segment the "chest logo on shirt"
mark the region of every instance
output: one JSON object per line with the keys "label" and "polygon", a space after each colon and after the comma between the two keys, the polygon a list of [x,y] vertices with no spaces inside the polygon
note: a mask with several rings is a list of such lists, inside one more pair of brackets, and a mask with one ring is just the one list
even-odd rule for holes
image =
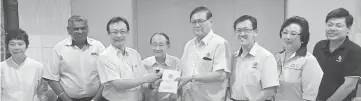
{"label": "chest logo on shirt", "polygon": [[90,54],[93,55],[98,56],[98,53],[94,53],[96,52]]}
{"label": "chest logo on shirt", "polygon": [[258,63],[256,62],[254,62],[252,68],[257,68],[258,67]]}
{"label": "chest logo on shirt", "polygon": [[292,64],[291,63],[290,68],[294,68],[297,67],[296,64]]}
{"label": "chest logo on shirt", "polygon": [[342,57],[341,56],[337,56],[339,57],[335,60],[338,62],[342,62]]}
{"label": "chest logo on shirt", "polygon": [[173,75],[171,74],[169,74],[168,77],[169,79],[173,79]]}

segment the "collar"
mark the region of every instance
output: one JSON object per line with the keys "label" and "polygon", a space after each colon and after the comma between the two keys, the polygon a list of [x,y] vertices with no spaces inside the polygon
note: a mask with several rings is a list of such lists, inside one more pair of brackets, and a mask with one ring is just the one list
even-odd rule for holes
{"label": "collar", "polygon": [[125,56],[129,56],[129,53],[126,46],[125,47],[124,54],[121,53],[121,50],[114,46],[115,45],[110,44],[110,46],[114,53],[115,52],[119,57],[120,55]]}
{"label": "collar", "polygon": [[[256,54],[258,50],[260,47],[257,42],[255,42],[248,54],[253,55],[251,56],[256,56]],[[242,47],[241,47],[237,55],[238,56],[240,57],[242,55],[243,51]]]}
{"label": "collar", "polygon": [[[296,56],[304,56],[302,57],[306,56],[307,51],[307,47],[306,46],[302,46],[294,53],[296,54],[293,53],[290,58]],[[286,51],[284,50],[278,53],[282,54]]]}
{"label": "collar", "polygon": [[[70,38],[72,37],[68,38],[67,38],[65,42],[65,45],[70,46],[74,46],[75,45],[73,40]],[[93,39],[87,37],[86,41],[86,45],[91,45],[89,46],[94,45],[94,43]]]}
{"label": "collar", "polygon": [[[347,35],[346,38],[342,44],[336,49],[334,50],[343,49],[344,49],[348,43],[350,43],[349,37]],[[329,50],[330,40],[326,40],[326,43],[323,48],[324,51],[328,51],[329,53]]]}
{"label": "collar", "polygon": [[154,55],[151,59],[151,61],[153,65],[160,64],[164,64],[168,66],[170,66],[171,62],[170,58],[168,54],[166,54],[165,61],[164,63],[158,63],[155,58],[155,57]]}
{"label": "collar", "polygon": [[198,44],[208,45],[209,42],[212,38],[213,34],[215,34],[212,29],[211,29],[209,33],[201,40],[201,43],[197,43],[199,42],[197,41],[196,36],[193,40],[194,43],[200,45]]}
{"label": "collar", "polygon": [[17,64],[13,58],[14,57],[11,57],[7,59],[6,63],[11,67],[17,69],[21,67],[23,65],[24,65],[28,58],[27,56],[24,61],[19,65]]}

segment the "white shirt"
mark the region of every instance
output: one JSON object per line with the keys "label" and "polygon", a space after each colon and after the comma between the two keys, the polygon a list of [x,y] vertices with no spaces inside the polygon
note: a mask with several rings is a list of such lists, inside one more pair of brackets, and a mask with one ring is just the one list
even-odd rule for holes
{"label": "white shirt", "polygon": [[[214,72],[220,70],[230,73],[230,67],[231,57],[230,44],[223,38],[216,34],[211,30],[199,43],[196,41],[196,37],[186,43],[183,54],[181,60],[181,66],[182,76],[187,76],[207,74],[207,73]],[[187,84],[183,87],[183,100],[188,101],[224,101],[226,93],[226,88],[228,81],[224,80],[223,82],[204,83],[198,82],[191,82]]]}
{"label": "white shirt", "polygon": [[142,96],[140,90],[140,86],[133,88],[125,90],[118,90],[114,88],[110,81],[124,79],[133,79],[133,78],[141,76],[147,73],[146,69],[143,66],[141,62],[141,58],[138,52],[135,50],[131,48],[126,47],[125,52],[125,54],[122,54],[119,49],[113,46],[114,45],[110,45],[100,54],[97,69],[98,67],[100,80],[103,85],[104,85],[104,89],[102,94],[107,100],[112,101],[140,101]]}
{"label": "white shirt", "polygon": [[6,60],[2,62],[1,63],[1,96],[2,94],[1,99],[3,101],[43,101],[47,99],[46,95],[47,87],[47,83],[42,79],[43,71],[44,73],[43,65],[39,62],[35,60],[28,57],[25,60],[22,64],[18,65],[14,61],[11,57]]}
{"label": "white shirt", "polygon": [[[164,63],[160,63],[156,62],[155,56],[152,56],[145,59],[142,62],[145,68],[147,69],[148,73],[155,73],[155,69],[162,69],[162,70],[166,69],[180,71],[180,62],[179,58],[167,54]],[[155,89],[152,91],[148,89],[146,89],[145,92],[145,99],[147,99],[147,101],[172,101],[177,99],[169,99],[169,97],[173,94],[161,92],[156,92],[159,90]]]}
{"label": "white shirt", "polygon": [[269,51],[255,43],[248,54],[246,54],[241,50],[236,52],[232,60],[232,73],[230,79],[231,94],[231,98],[235,99],[236,100],[249,100],[259,95],[262,90],[266,88],[275,86],[279,86],[279,81],[277,69],[277,63],[273,54],[269,52]]}
{"label": "white shirt", "polygon": [[100,87],[100,83],[98,73],[96,66],[96,60],[98,56],[104,49],[104,47],[102,43],[96,40],[87,37],[87,45],[80,49],[72,44],[72,38],[68,38],[61,41],[54,46],[53,50],[52,59],[48,61],[45,72],[43,77],[55,81],[59,81],[65,92],[70,98],[74,98],[93,97],[96,93],[99,87]]}

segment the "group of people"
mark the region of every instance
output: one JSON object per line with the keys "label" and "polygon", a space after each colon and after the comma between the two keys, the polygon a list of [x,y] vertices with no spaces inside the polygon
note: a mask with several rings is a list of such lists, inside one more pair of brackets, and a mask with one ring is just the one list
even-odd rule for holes
{"label": "group of people", "polygon": [[[29,44],[28,35],[24,30],[18,29],[7,32],[5,41],[7,48],[11,53],[11,57],[1,63],[1,101],[47,101],[46,91],[49,85],[57,96],[57,101],[351,101],[356,95],[357,83],[361,74],[361,48],[347,38],[354,19],[345,8],[337,8],[328,13],[325,20],[326,28],[325,34],[328,39],[319,41],[314,48],[313,54],[306,51],[310,36],[308,20],[299,16],[294,16],[285,20],[278,34],[283,44],[283,50],[277,54],[273,54],[256,42],[258,31],[256,18],[249,15],[243,15],[236,19],[233,25],[234,33],[240,44],[240,50],[231,53],[230,43],[212,30],[212,13],[208,8],[201,6],[195,8],[190,14],[190,23],[193,27],[194,37],[185,44],[183,54],[180,59],[166,53],[170,46],[170,38],[164,33],[154,33],[150,39],[150,46],[153,51],[153,56],[141,60],[141,55],[134,49],[127,47],[126,42],[130,28],[128,21],[122,17],[115,17],[109,20],[106,27],[110,42],[109,46],[105,48],[101,42],[88,37],[88,23],[86,18],[78,15],[74,15],[68,19],[67,31],[70,37],[58,42],[52,50],[52,58],[44,65],[26,56],[25,52]],[[162,70],[169,70],[181,71],[181,76],[174,80],[179,81],[178,94],[159,92],[158,90],[161,80]]]}

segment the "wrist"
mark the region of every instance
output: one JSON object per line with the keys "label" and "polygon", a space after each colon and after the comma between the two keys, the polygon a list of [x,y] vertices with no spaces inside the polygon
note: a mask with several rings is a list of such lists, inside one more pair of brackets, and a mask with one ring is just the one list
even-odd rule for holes
{"label": "wrist", "polygon": [[62,100],[65,101],[72,101],[71,98],[66,95],[65,92],[63,92],[59,94],[58,93],[57,98]]}
{"label": "wrist", "polygon": [[154,89],[152,84],[150,82],[148,85],[148,89],[153,90]]}
{"label": "wrist", "polygon": [[195,79],[195,75],[192,75],[191,78],[191,82],[195,82],[196,80]]}

